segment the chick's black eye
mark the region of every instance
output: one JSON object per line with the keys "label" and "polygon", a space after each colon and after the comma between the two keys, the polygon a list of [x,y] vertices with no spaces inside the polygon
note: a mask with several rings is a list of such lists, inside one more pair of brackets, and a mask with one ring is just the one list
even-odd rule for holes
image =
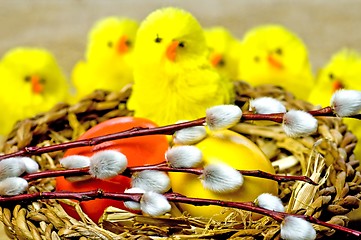
{"label": "chick's black eye", "polygon": [[128,40],[124,43],[129,47],[133,44],[130,43],[132,42]]}
{"label": "chick's black eye", "polygon": [[283,54],[283,52],[281,48],[277,48],[275,51],[276,54],[281,55]]}
{"label": "chick's black eye", "polygon": [[108,42],[107,45],[108,47],[112,48],[113,47],[113,43],[112,42]]}
{"label": "chick's black eye", "polygon": [[161,38],[157,35],[156,39],[155,37],[155,42],[158,43],[160,43],[162,40],[162,38]]}
{"label": "chick's black eye", "polygon": [[26,82],[30,82],[31,78],[30,76],[25,76],[24,79]]}
{"label": "chick's black eye", "polygon": [[225,66],[226,63],[224,59],[221,59],[218,64],[218,65],[222,67]]}
{"label": "chick's black eye", "polygon": [[185,46],[185,43],[184,42],[180,42],[178,46],[182,48],[186,47]]}
{"label": "chick's black eye", "polygon": [[331,73],[329,73],[329,77],[331,81],[332,80],[335,78],[333,74]]}
{"label": "chick's black eye", "polygon": [[259,62],[260,60],[261,59],[257,56],[255,56],[254,59],[255,62]]}

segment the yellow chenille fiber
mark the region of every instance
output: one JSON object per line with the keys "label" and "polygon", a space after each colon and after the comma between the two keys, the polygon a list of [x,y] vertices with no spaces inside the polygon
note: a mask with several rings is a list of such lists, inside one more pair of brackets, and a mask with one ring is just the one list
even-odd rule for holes
{"label": "yellow chenille fiber", "polygon": [[280,86],[293,93],[298,98],[307,100],[310,91],[314,83],[314,78],[312,73],[307,50],[305,45],[299,37],[283,26],[270,24],[258,26],[251,29],[246,32],[242,40],[242,44],[239,68],[239,79],[244,80],[255,86],[263,84],[271,84]]}
{"label": "yellow chenille fiber", "polygon": [[240,47],[240,40],[233,36],[229,30],[224,27],[220,26],[208,28],[205,29],[205,34],[207,45],[209,49],[209,59],[214,67],[222,74],[227,78],[232,80],[236,80],[238,76],[238,69],[240,54],[241,54]]}
{"label": "yellow chenille fiber", "polygon": [[9,50],[2,58],[0,64],[0,78],[3,84],[0,90],[0,107],[2,114],[0,121],[0,134],[8,134],[11,129],[17,120],[21,120],[28,117],[32,117],[39,113],[47,111],[57,103],[67,101],[69,94],[69,88],[68,83],[53,55],[45,49],[37,48],[32,48],[18,47]]}
{"label": "yellow chenille fiber", "polygon": [[233,102],[234,94],[233,85],[229,80],[225,79],[213,68],[208,60],[208,53],[203,30],[197,20],[189,12],[176,8],[170,7],[154,11],[142,22],[137,34],[135,50],[134,79],[133,91],[128,102],[128,107],[135,111],[135,116],[148,118],[160,125],[174,123],[179,120],[189,120],[204,116],[207,108],[214,105],[229,103]]}
{"label": "yellow chenille fiber", "polygon": [[132,67],[133,63],[133,58],[132,54],[135,42],[135,38],[138,27],[138,23],[134,20],[126,18],[114,17],[107,17],[98,21],[90,31],[89,36],[85,59],[78,62],[74,67],[72,74],[72,81],[76,89],[76,99],[81,98],[97,89],[114,91],[118,91],[127,84],[133,81]]}
{"label": "yellow chenille fiber", "polygon": [[[339,89],[361,90],[361,55],[355,50],[344,48],[334,54],[329,61],[318,73],[315,85],[310,95],[309,101],[316,105],[321,105],[322,107],[329,106],[331,98],[334,92]],[[361,137],[361,127],[360,120],[345,118],[343,120],[355,135],[360,139]],[[359,141],[354,152],[359,159],[361,159],[361,141]]]}

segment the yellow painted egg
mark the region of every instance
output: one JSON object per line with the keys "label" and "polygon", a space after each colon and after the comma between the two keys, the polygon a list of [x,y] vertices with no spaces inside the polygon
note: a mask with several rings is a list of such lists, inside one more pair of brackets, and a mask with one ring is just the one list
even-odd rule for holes
{"label": "yellow painted egg", "polygon": [[[258,146],[247,138],[239,134],[229,130],[223,130],[225,131],[213,132],[205,139],[196,145],[202,151],[204,164],[222,162],[227,164],[236,169],[243,170],[260,170],[274,174],[274,169],[269,160],[258,147]],[[248,176],[244,176],[244,182],[241,188],[235,192],[226,194],[216,193],[209,190],[205,189],[200,181],[199,176],[186,173],[169,173],[171,180],[173,191],[184,195],[190,197],[214,199],[245,202],[253,201],[262,193],[269,193],[277,195],[278,187],[278,183],[272,180]],[[195,217],[212,217],[216,219],[224,219],[229,213],[219,206],[195,206],[187,204],[179,204],[183,211],[187,211],[191,215]]]}

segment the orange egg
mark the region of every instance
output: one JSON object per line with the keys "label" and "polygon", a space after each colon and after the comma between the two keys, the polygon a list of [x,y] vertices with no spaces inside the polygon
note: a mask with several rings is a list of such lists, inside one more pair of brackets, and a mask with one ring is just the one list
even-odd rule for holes
{"label": "orange egg", "polygon": [[[166,136],[162,135],[151,135],[147,136],[142,136],[120,139],[109,141],[93,146],[82,147],[66,150],[64,157],[75,155],[91,156],[97,152],[107,150],[115,150],[121,152],[127,157],[128,167],[155,164],[165,161],[164,155],[168,147],[168,142]],[[99,179],[93,179],[77,182],[72,182],[63,177],[56,177],[56,187],[57,191],[70,191],[77,192],[93,190],[99,188],[105,191],[112,192],[124,192],[125,189],[130,188],[130,178],[120,175],[105,180]],[[150,128],[158,127],[157,125],[148,119],[132,117],[117,117],[103,122],[91,128],[80,137],[79,140],[97,137],[127,130],[137,127]],[[94,200],[79,202],[82,209],[92,220],[97,222],[99,218],[103,213],[105,208],[112,206],[128,210],[124,205],[122,201],[107,199],[96,199]],[[78,215],[74,208],[65,204],[61,204],[68,214],[73,217],[79,219]]]}
{"label": "orange egg", "polygon": [[[226,129],[225,131],[211,133],[207,138],[196,145],[202,151],[204,164],[222,162],[227,164],[236,169],[243,170],[260,170],[274,174],[274,169],[269,160],[258,147],[258,146],[247,138],[239,134]],[[171,179],[173,191],[184,195],[190,197],[214,199],[243,202],[254,201],[257,196],[265,192],[277,195],[278,185],[275,181],[256,177],[244,176],[244,182],[241,188],[236,192],[224,194],[216,193],[203,188],[198,176],[185,173],[169,173]],[[187,204],[180,204],[182,210],[186,211],[193,216],[200,217],[214,217],[217,219],[224,219],[228,214],[214,216],[220,213],[225,209],[219,206],[195,206]]]}

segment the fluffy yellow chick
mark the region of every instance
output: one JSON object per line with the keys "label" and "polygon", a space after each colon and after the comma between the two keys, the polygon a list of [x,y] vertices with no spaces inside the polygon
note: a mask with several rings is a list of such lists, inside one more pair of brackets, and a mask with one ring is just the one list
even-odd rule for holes
{"label": "fluffy yellow chick", "polygon": [[332,95],[335,91],[342,88],[347,89],[361,90],[361,55],[357,52],[353,50],[349,49],[342,49],[331,57],[330,61],[320,70],[317,76],[316,83],[311,92],[309,99],[309,101],[317,105],[328,106]]}
{"label": "fluffy yellow chick", "polygon": [[2,84],[0,91],[0,108],[2,112],[2,116],[0,119],[0,134],[8,134],[16,121],[33,116],[39,113],[47,111],[55,105],[56,103],[66,101],[69,96],[69,88],[68,83],[53,55],[47,50],[39,48],[27,48],[19,47],[10,50],[4,55],[0,63],[0,77]]}
{"label": "fluffy yellow chick", "polygon": [[206,42],[210,52],[209,55],[209,59],[212,65],[223,75],[227,78],[232,80],[236,80],[238,76],[238,70],[240,51],[240,41],[233,36],[226,28],[220,26],[209,28],[204,30],[205,32]]}
{"label": "fluffy yellow chick", "polygon": [[164,125],[174,123],[179,120],[189,120],[204,116],[206,108],[215,105],[233,102],[234,95],[233,84],[229,81],[223,79],[217,71],[213,68],[208,60],[208,53],[203,30],[198,22],[190,13],[178,8],[169,7],[154,11],[142,22],[138,31],[134,53],[135,60],[134,69],[134,82],[133,91],[127,106],[135,112],[135,116],[148,118],[160,125]]}
{"label": "fluffy yellow chick", "polygon": [[249,30],[242,39],[242,44],[239,68],[239,78],[246,81],[255,86],[263,84],[271,84],[280,86],[293,93],[298,98],[307,100],[310,91],[314,83],[314,78],[312,72],[306,47],[300,38],[281,25],[263,25]]}
{"label": "fluffy yellow chick", "polygon": [[[330,61],[319,71],[316,81],[316,83],[310,95],[309,101],[316,105],[321,105],[322,107],[329,106],[331,97],[335,91],[342,88],[344,89],[361,90],[361,54],[351,49],[342,49],[331,57]],[[344,118],[344,121],[355,135],[358,137],[359,141],[356,147],[355,152],[356,156],[361,160],[361,125],[360,120]]]}
{"label": "fluffy yellow chick", "polygon": [[135,42],[136,32],[139,24],[134,20],[126,18],[112,17],[108,17],[98,21],[89,33],[88,39],[88,43],[84,61],[78,62],[75,66],[72,73],[72,80],[77,92],[77,99],[81,98],[97,89],[113,91],[118,91],[127,84],[133,82],[133,75],[132,71],[133,59],[132,54]]}

